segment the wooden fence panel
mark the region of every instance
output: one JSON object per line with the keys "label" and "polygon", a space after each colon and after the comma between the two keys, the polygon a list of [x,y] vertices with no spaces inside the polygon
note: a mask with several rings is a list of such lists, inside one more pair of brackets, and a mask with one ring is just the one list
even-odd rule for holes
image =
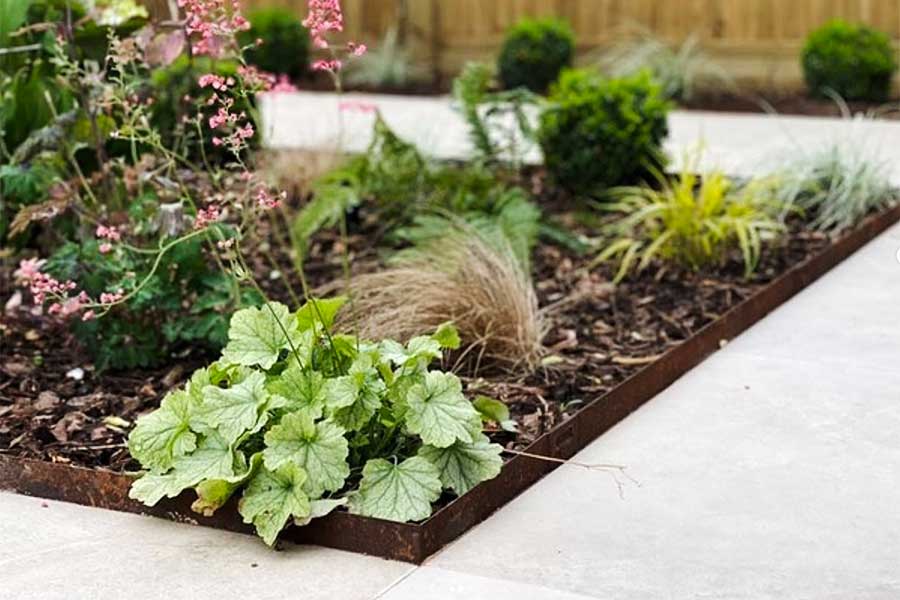
{"label": "wooden fence panel", "polygon": [[[649,29],[662,38],[676,42],[695,34],[710,54],[742,78],[775,85],[795,84],[799,79],[798,52],[807,33],[833,17],[866,23],[883,30],[896,40],[900,40],[900,0],[407,0],[411,40],[417,44],[416,51],[423,61],[434,62],[445,73],[453,73],[466,60],[485,59],[494,55],[506,29],[524,16],[558,16],[571,22],[578,36],[580,50],[587,50],[606,45],[629,26],[637,25]],[[347,36],[375,43],[397,20],[399,0],[344,0]],[[306,13],[306,0],[243,0],[247,9],[266,6],[279,6],[295,11],[300,18]],[[145,0],[153,8],[165,6],[167,0]]]}

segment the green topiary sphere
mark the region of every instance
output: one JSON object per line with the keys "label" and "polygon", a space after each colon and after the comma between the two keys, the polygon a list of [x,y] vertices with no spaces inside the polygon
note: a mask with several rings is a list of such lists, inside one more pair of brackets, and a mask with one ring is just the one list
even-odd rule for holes
{"label": "green topiary sphere", "polygon": [[[310,41],[307,30],[302,26],[300,18],[291,11],[277,8],[258,9],[247,16],[252,28],[240,36],[241,45],[250,46],[245,55],[247,61],[265,71],[276,74],[284,74],[293,79],[297,79],[306,73],[309,61]],[[262,44],[258,46],[253,45],[257,39],[262,40]]]}
{"label": "green topiary sphere", "polygon": [[890,39],[886,34],[866,26],[853,24],[840,20],[834,20],[809,35],[802,53],[802,65],[806,82],[811,94],[824,97],[830,89],[846,100],[866,100],[881,101],[889,96],[892,78],[897,69],[897,63]]}
{"label": "green topiary sphere", "polygon": [[565,21],[553,19],[524,19],[509,30],[500,53],[498,61],[498,71],[500,79],[506,89],[525,87],[536,93],[544,93],[557,78],[562,70],[571,65],[575,46],[575,37],[570,27]]}
{"label": "green topiary sphere", "polygon": [[664,161],[661,144],[668,132],[667,114],[672,105],[663,97],[660,87],[646,71],[633,76],[617,79],[605,79],[595,72],[587,70],[566,70],[551,91],[548,108],[541,115],[538,136],[549,172],[558,183],[572,192],[588,194],[610,187],[634,182],[652,168],[662,168]]}

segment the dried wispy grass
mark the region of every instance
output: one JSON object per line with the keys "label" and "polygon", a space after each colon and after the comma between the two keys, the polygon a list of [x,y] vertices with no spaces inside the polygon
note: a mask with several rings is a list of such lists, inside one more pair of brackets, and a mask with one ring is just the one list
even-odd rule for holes
{"label": "dried wispy grass", "polygon": [[349,331],[355,329],[363,339],[393,339],[405,341],[414,336],[431,333],[443,322],[452,321],[458,329],[463,345],[455,366],[466,364],[475,370],[488,365],[513,370],[533,368],[542,356],[546,324],[529,277],[520,267],[509,245],[468,230],[451,232],[442,241],[403,255],[402,262],[382,271],[355,277],[350,285],[351,301],[339,317],[338,327]]}

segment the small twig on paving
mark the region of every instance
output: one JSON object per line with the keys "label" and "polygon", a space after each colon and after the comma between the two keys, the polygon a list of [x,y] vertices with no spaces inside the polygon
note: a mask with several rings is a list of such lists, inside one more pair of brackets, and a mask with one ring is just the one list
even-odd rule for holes
{"label": "small twig on paving", "polygon": [[506,453],[529,458],[566,465],[573,466],[593,471],[604,471],[610,473],[617,487],[620,498],[624,499],[624,487],[623,482],[618,479],[619,473],[640,488],[641,483],[628,474],[624,465],[620,465],[604,463],[587,463],[537,454],[528,452],[509,449],[504,448],[502,452]]}

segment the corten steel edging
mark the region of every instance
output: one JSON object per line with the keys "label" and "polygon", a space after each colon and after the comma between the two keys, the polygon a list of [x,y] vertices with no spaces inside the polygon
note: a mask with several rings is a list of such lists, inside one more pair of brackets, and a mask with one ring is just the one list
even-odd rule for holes
{"label": "corten steel edging", "polygon": [[[569,458],[667,387],[719,348],[722,342],[732,339],[790,298],[900,219],[899,205],[863,222],[858,228],[834,242],[825,250],[785,272],[765,287],[629,378],[606,394],[592,401],[567,421],[558,425],[532,443],[527,452],[560,458]],[[281,538],[300,543],[309,543],[420,564],[429,556],[501,507],[559,465],[518,455],[505,463],[499,476],[478,486],[465,495],[445,505],[427,520],[419,524],[403,524],[356,516],[343,512],[335,513],[303,527],[289,527]],[[241,522],[234,500],[211,517],[200,516],[190,510],[191,491],[151,508],[127,498],[131,477],[118,473],[0,455],[0,488],[24,494],[109,509],[150,515],[244,533],[252,533],[252,529]]]}

